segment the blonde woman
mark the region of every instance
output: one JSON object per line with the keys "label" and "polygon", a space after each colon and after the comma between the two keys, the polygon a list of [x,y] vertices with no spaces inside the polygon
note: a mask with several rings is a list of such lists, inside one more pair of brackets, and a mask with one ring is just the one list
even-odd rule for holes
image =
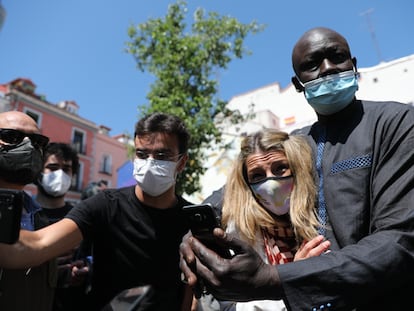
{"label": "blonde woman", "polygon": [[[245,137],[241,144],[241,150],[227,181],[224,194],[222,217],[222,223],[227,232],[235,234],[252,245],[266,263],[274,265],[283,264],[296,260],[319,255],[328,250],[330,243],[317,233],[317,229],[320,225],[315,212],[316,187],[314,183],[312,151],[305,138],[270,129],[266,129]],[[241,303],[229,302],[220,302],[221,310],[287,310],[282,300],[262,300]]]}

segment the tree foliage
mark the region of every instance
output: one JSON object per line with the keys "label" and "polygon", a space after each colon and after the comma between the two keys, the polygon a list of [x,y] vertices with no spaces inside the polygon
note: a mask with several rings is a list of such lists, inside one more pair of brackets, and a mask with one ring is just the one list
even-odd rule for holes
{"label": "tree foliage", "polygon": [[231,118],[236,121],[242,117],[234,111],[227,111],[226,106],[227,102],[218,97],[218,90],[219,84],[217,78],[218,71],[226,69],[233,58],[240,58],[251,53],[244,46],[244,41],[248,34],[254,34],[265,28],[254,21],[247,24],[240,23],[237,19],[227,16],[221,16],[215,12],[206,13],[201,7],[194,12],[194,20],[190,28],[186,24],[187,2],[179,0],[176,4],[171,4],[165,17],[152,19],[136,26],[131,25],[128,30],[130,41],[127,42],[127,52],[134,56],[139,70],[151,73],[155,78],[147,97],[149,104],[140,106],[140,113],[145,114],[157,111],[167,112],[178,116],[183,119],[192,137],[189,153],[189,160],[185,170],[177,182],[177,191],[190,194],[200,189],[199,178],[205,171],[203,165],[205,158],[204,150],[213,144],[222,144],[221,133],[217,125],[218,118]]}

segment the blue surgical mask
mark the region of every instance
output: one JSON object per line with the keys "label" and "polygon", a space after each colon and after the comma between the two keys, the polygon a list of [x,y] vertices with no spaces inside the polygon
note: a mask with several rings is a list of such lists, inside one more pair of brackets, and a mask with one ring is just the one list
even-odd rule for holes
{"label": "blue surgical mask", "polygon": [[358,89],[357,74],[354,70],[350,70],[335,74],[328,75],[305,83],[303,83],[305,97],[314,110],[321,115],[331,115],[343,109],[351,103],[355,95],[355,93]]}

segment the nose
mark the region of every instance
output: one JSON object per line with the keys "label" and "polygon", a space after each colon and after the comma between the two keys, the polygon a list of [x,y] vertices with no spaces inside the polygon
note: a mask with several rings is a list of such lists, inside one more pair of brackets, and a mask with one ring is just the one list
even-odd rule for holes
{"label": "nose", "polygon": [[327,75],[339,72],[335,64],[332,62],[327,58],[325,58],[321,63],[319,69],[319,77],[327,76]]}
{"label": "nose", "polygon": [[266,173],[266,178],[269,178],[278,177],[278,174],[276,174],[270,170],[269,169]]}

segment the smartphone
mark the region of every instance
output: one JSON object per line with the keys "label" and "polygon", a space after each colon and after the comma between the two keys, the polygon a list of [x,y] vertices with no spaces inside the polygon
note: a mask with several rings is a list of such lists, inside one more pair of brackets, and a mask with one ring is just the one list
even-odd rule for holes
{"label": "smartphone", "polygon": [[2,243],[13,244],[18,240],[20,231],[20,223],[23,206],[23,192],[21,191],[9,189],[0,189],[0,242]]}
{"label": "smartphone", "polygon": [[183,211],[187,220],[190,229],[193,235],[199,240],[206,246],[217,253],[219,255],[224,258],[231,258],[232,256],[230,250],[219,244],[213,234],[213,230],[218,227],[221,227],[220,219],[213,207],[209,204],[196,204],[194,205],[188,205],[183,207]]}

